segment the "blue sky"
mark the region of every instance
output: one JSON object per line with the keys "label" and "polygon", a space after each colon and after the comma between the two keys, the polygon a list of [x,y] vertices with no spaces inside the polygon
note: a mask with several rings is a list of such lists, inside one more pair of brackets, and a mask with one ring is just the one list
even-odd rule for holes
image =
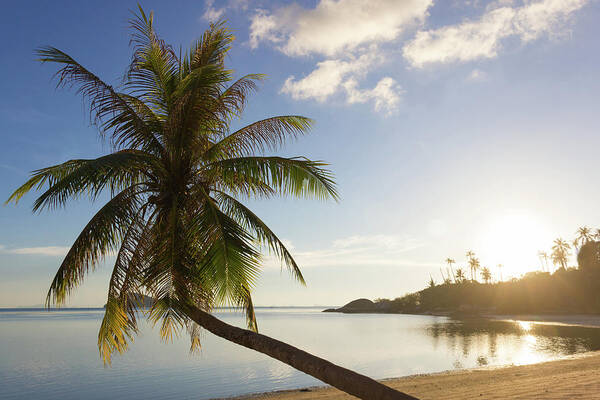
{"label": "blue sky", "polygon": [[[145,9],[154,10],[157,30],[170,44],[187,46],[206,29],[209,19],[226,18],[238,38],[228,62],[239,74],[265,72],[268,76],[239,125],[273,114],[302,114],[318,121],[311,135],[290,143],[282,153],[330,161],[343,196],[340,204],[286,199],[251,204],[289,245],[306,275],[308,286],[302,288],[268,259],[255,293],[255,305],[336,305],[356,298],[396,297],[424,286],[431,276],[440,281],[439,269],[448,256],[464,267],[466,250],[473,250],[488,267],[504,264],[504,276],[515,276],[540,267],[536,252],[549,249],[555,237],[573,238],[578,226],[600,227],[599,188],[596,184],[597,154],[600,144],[598,125],[600,5],[597,0],[465,1],[418,0],[365,2],[345,0],[281,2],[231,0],[223,1],[142,2]],[[74,158],[92,158],[110,150],[90,124],[81,100],[73,92],[54,89],[52,66],[35,63],[33,50],[40,45],[52,45],[67,52],[109,82],[118,84],[129,60],[127,20],[136,3],[124,1],[100,2],[8,3],[0,17],[0,31],[5,39],[0,73],[3,91],[0,100],[0,197],[5,198],[36,169]],[[76,200],[68,209],[31,214],[32,195],[16,205],[0,207],[0,306],[40,304],[64,252],[99,205]],[[103,304],[110,265],[100,267],[71,299],[74,306]]]}

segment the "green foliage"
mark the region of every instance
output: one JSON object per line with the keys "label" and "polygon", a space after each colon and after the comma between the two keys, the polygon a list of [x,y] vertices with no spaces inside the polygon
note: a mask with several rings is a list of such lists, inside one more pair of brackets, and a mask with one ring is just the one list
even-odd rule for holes
{"label": "green foliage", "polygon": [[276,151],[290,140],[309,132],[313,120],[300,116],[279,116],[266,118],[239,129],[231,129],[231,124],[239,118],[263,74],[250,74],[234,81],[233,71],[226,69],[224,60],[235,38],[223,22],[214,24],[182,55],[178,55],[155,33],[153,13],[146,14],[141,8],[131,21],[132,58],[121,87],[115,89],[67,54],[53,47],[43,47],[37,53],[41,62],[58,64],[57,86],[75,89],[89,105],[91,119],[98,127],[102,136],[110,140],[114,152],[93,160],[71,160],[62,164],[34,171],[31,178],[11,195],[7,202],[17,202],[28,192],[46,189],[32,206],[35,211],[66,206],[70,200],[85,196],[94,201],[102,193],[109,193],[111,198],[88,223],[76,240],[58,270],[48,293],[47,305],[61,304],[108,253],[116,253],[116,260],[110,280],[105,314],[98,337],[98,346],[105,362],[110,362],[111,353],[125,351],[137,332],[137,312],[145,309],[138,294],[149,295],[154,300],[147,316],[160,327],[161,336],[167,341],[185,327],[190,335],[192,351],[199,348],[199,327],[188,319],[186,311],[190,305],[209,311],[216,306],[228,305],[245,309],[249,329],[258,330],[251,293],[260,272],[263,250],[275,254],[301,284],[305,283],[299,267],[284,244],[264,222],[242,203],[242,199],[265,198],[280,195],[306,198],[339,199],[335,183],[326,163],[299,157],[288,158],[265,155],[265,151]]}

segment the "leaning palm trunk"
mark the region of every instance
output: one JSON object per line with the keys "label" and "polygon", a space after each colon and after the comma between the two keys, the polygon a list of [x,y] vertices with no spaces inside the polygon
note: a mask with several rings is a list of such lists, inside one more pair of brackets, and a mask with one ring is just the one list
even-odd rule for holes
{"label": "leaning palm trunk", "polygon": [[416,398],[404,393],[397,391],[370,378],[334,364],[290,345],[262,334],[230,325],[195,307],[191,306],[185,311],[188,317],[202,327],[214,334],[229,341],[267,355],[291,366],[347,393],[363,399],[392,400],[407,400]]}

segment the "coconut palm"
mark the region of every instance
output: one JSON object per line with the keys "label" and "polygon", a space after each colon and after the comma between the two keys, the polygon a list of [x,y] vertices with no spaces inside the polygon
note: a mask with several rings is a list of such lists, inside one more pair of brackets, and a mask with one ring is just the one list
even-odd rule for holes
{"label": "coconut palm", "polygon": [[503,281],[502,274],[503,264],[497,264],[497,268],[499,273],[501,283]]}
{"label": "coconut palm", "polygon": [[[393,390],[369,378],[340,367],[272,338],[259,334],[251,294],[260,270],[263,249],[277,255],[296,280],[304,284],[302,273],[286,246],[267,225],[243,203],[243,199],[266,198],[282,195],[304,198],[338,199],[335,183],[325,163],[301,157],[289,158],[263,155],[265,151],[275,151],[288,140],[308,132],[313,121],[302,116],[282,116],[267,118],[236,130],[230,128],[241,115],[249,97],[263,76],[250,74],[233,81],[232,71],[225,68],[224,60],[234,38],[223,23],[214,24],[183,54],[178,54],[155,33],[152,12],[148,15],[141,9],[131,22],[133,56],[122,87],[117,90],[65,53],[50,46],[37,51],[41,61],[59,64],[58,86],[74,87],[89,102],[91,114],[102,135],[110,140],[114,151],[97,159],[77,159],[35,171],[30,179],[13,193],[8,200],[16,202],[31,190],[45,189],[33,206],[34,211],[63,207],[72,199],[87,195],[92,201],[107,193],[110,199],[92,218],[74,242],[52,281],[47,297],[47,306],[64,304],[68,296],[108,253],[116,252],[116,258],[109,284],[105,314],[99,330],[98,345],[102,358],[109,364],[113,352],[124,352],[138,331],[137,319],[142,306],[133,300],[138,293],[150,295],[154,301],[147,314],[150,321],[159,325],[161,338],[168,339],[182,329],[188,329],[193,349],[199,348],[201,327],[225,339],[266,354],[353,395],[363,398],[408,399],[412,397]],[[249,331],[229,325],[210,315],[213,308],[229,304],[244,310]]]}
{"label": "coconut palm", "polygon": [[469,265],[471,273],[471,279],[472,281],[476,281],[477,277],[477,273],[480,267],[480,263],[478,259],[474,257],[473,257],[469,259]]}
{"label": "coconut palm", "polygon": [[458,268],[456,271],[455,278],[456,281],[460,283],[465,281],[465,274],[462,268]]}
{"label": "coconut palm", "polygon": [[585,226],[578,228],[577,232],[576,233],[576,238],[573,243],[575,248],[577,250],[586,243],[592,240],[593,240],[594,235],[589,227]]}
{"label": "coconut palm", "polygon": [[430,281],[428,282],[428,286],[429,288],[433,288],[437,285],[436,284],[432,276],[430,274]]}
{"label": "coconut palm", "polygon": [[548,254],[544,251],[538,251],[538,257],[539,257],[542,269],[542,271],[546,271],[548,268]]}
{"label": "coconut palm", "polygon": [[448,264],[449,272],[449,278],[452,277],[454,277],[454,272],[452,266],[454,263],[455,265],[455,260],[451,258],[448,258],[444,261]]}
{"label": "coconut palm", "polygon": [[567,265],[568,257],[570,255],[569,250],[570,250],[570,246],[566,241],[561,238],[557,238],[559,239],[554,240],[554,244],[552,248],[551,258],[554,264],[563,269],[566,269]]}
{"label": "coconut palm", "polygon": [[481,273],[482,278],[486,284],[489,284],[492,277],[490,269],[486,267],[483,267]]}

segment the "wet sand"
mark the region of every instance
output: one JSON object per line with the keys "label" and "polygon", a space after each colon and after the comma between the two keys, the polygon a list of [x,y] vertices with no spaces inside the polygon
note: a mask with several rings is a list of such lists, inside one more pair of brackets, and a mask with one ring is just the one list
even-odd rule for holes
{"label": "wet sand", "polygon": [[[463,399],[545,399],[549,400],[586,399],[600,399],[600,352],[591,352],[580,356],[537,364],[528,365],[454,371],[434,374],[421,375],[385,380],[385,384],[423,400],[430,399],[456,400]],[[307,400],[311,399],[330,400],[356,399],[330,387],[323,388],[312,388],[269,393],[240,397],[235,399],[270,400]]]}

